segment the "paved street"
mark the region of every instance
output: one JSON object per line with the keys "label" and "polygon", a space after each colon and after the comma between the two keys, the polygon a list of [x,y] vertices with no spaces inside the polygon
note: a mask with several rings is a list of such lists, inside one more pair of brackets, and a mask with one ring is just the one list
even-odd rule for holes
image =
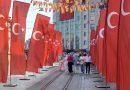
{"label": "paved street", "polygon": [[[59,71],[58,68],[52,68],[50,69],[48,70],[50,71],[45,71],[43,72],[42,70],[42,74],[37,74],[36,76],[32,77],[27,77],[31,79],[32,80],[24,81],[20,81],[19,79],[23,77],[21,76],[22,77],[18,76],[20,77],[14,77],[12,78],[12,82],[13,84],[17,84],[19,86],[13,87],[9,87],[11,88],[3,87],[4,86],[0,85],[0,90],[116,90],[114,86],[112,85],[111,84],[111,88],[105,89],[107,88],[97,88],[94,86],[105,86],[105,82],[94,82],[92,81],[102,80],[102,78],[95,78],[101,76],[98,74],[94,74],[92,73],[96,72],[98,71],[92,70],[90,71],[95,71],[90,73],[92,74],[89,75],[80,73],[81,72],[76,72],[72,74],[71,74],[67,72]],[[71,77],[71,81],[70,79]],[[69,84],[68,82],[69,80]]]}

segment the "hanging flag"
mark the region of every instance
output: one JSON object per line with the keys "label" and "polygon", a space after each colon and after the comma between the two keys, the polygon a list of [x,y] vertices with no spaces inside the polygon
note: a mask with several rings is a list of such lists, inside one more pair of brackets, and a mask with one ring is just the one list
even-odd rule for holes
{"label": "hanging flag", "polygon": [[[97,67],[98,65],[98,51],[97,50],[98,46],[97,48],[98,35],[98,30],[100,19],[99,18],[97,29],[96,27],[95,35],[94,39],[95,38],[93,45],[94,44],[95,44],[94,47],[94,62],[93,62]],[[100,15],[101,15],[101,14],[100,13]]]}
{"label": "hanging flag", "polygon": [[122,0],[121,5],[120,21],[119,27],[118,40],[118,74],[117,72],[118,79],[117,86],[117,90],[130,90],[130,24],[129,26],[130,20],[130,0]]}
{"label": "hanging flag", "polygon": [[11,40],[11,52],[10,50],[11,54],[11,74],[14,75],[21,75],[25,74],[26,68],[26,60],[24,50],[25,40],[26,24],[26,19],[30,4],[28,3],[21,2],[17,1],[14,1],[13,6],[12,21],[12,25]]}
{"label": "hanging flag", "polygon": [[114,82],[112,83],[116,82],[117,65],[117,41],[118,35],[117,37],[118,29],[119,18],[120,10],[120,0],[108,0],[108,4],[107,17],[107,25],[105,29],[105,50],[106,48],[105,53],[105,58],[107,66],[106,68],[107,72],[106,75],[107,73],[107,78],[106,76],[107,82],[111,83]]}
{"label": "hanging flag", "polygon": [[48,29],[48,33],[49,37],[48,42],[47,54],[46,65],[48,66],[52,66],[53,64],[54,57],[53,44],[53,36],[54,28],[54,24],[49,24]]}
{"label": "hanging flag", "polygon": [[3,0],[0,0],[0,82],[5,83],[7,81],[8,71],[8,29],[7,25],[8,19],[9,9],[10,11],[11,0],[5,0],[7,1]]}
{"label": "hanging flag", "polygon": [[74,0],[62,0],[63,6],[62,4],[60,15],[60,20],[62,21],[72,19],[74,18],[74,11],[72,11],[72,13],[70,7],[71,9],[72,5],[74,5]]}
{"label": "hanging flag", "polygon": [[100,15],[100,17],[98,29],[97,34],[98,32],[97,36],[98,34],[97,45],[97,56],[98,54],[97,58],[98,66],[99,71],[103,74],[103,69],[106,67],[103,67],[103,64],[106,64],[102,62],[104,62],[103,59],[103,44],[104,36],[105,24],[106,12],[105,8],[104,10],[101,10]]}
{"label": "hanging flag", "polygon": [[52,42],[52,46],[53,56],[54,58],[51,63],[55,62],[56,54],[56,32],[58,31],[54,30],[51,32],[53,32],[52,35],[53,37]]}
{"label": "hanging flag", "polygon": [[55,62],[59,61],[58,60],[58,44],[59,32],[58,30],[55,31],[55,35],[54,48],[55,58]]}
{"label": "hanging flag", "polygon": [[95,55],[94,57],[95,47],[94,49],[95,45],[95,39],[96,31],[95,30],[91,30],[90,41],[90,53],[92,60],[92,61],[95,65]]}
{"label": "hanging flag", "polygon": [[48,54],[44,53],[44,52],[46,48],[45,48],[47,41],[48,43],[47,38],[48,40],[47,31],[49,30],[47,30],[50,18],[49,20],[49,17],[44,16],[40,14],[37,14],[36,19],[33,30],[31,39],[29,47],[28,57],[27,62],[27,71],[34,72],[38,73],[38,68],[41,68],[43,63],[43,58],[44,60],[43,56],[47,57],[45,56]]}
{"label": "hanging flag", "polygon": [[59,35],[58,42],[58,55],[60,55],[61,57],[62,53],[62,33],[60,32],[57,33],[59,34],[58,37]]}

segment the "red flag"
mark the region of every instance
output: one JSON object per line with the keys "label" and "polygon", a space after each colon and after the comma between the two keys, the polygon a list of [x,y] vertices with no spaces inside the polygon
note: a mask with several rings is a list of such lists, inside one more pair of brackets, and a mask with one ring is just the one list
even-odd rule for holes
{"label": "red flag", "polygon": [[57,31],[55,30],[53,30],[53,35],[52,46],[53,50],[54,58],[52,62],[52,63],[56,61],[56,47],[57,49],[56,42],[56,38],[57,36],[56,35]]}
{"label": "red flag", "polygon": [[96,31],[95,30],[91,30],[90,41],[90,54],[93,62],[95,65],[95,54],[94,56],[95,48],[95,39]]}
{"label": "red flag", "polygon": [[118,79],[117,90],[130,90],[130,24],[129,26],[130,20],[130,0],[122,0],[121,5],[120,21],[118,37],[118,71],[119,71],[117,75],[118,77]]}
{"label": "red flag", "polygon": [[107,25],[105,29],[105,58],[107,66],[106,68],[107,72],[106,74],[107,74],[106,80],[107,78],[107,82],[116,82],[116,78],[117,66],[117,38],[118,28],[119,18],[120,4],[120,0],[108,0],[108,4],[107,17]]}
{"label": "red flag", "polygon": [[7,81],[8,71],[8,30],[7,25],[8,19],[9,9],[10,11],[11,0],[5,0],[7,1],[3,0],[0,0],[0,82],[5,83]]}
{"label": "red flag", "polygon": [[103,74],[103,67],[104,69],[103,64],[104,64],[103,61],[103,42],[104,36],[104,32],[105,28],[104,30],[105,25],[106,11],[107,10],[102,10],[100,14],[101,14],[100,17],[100,18],[97,34],[98,32],[97,46],[97,52],[98,58],[97,56],[98,60],[98,67],[99,71]]}
{"label": "red flag", "polygon": [[[60,20],[62,21],[72,19],[74,18],[74,12],[71,12],[70,8],[73,4],[74,6],[74,0],[61,0],[63,4],[61,9],[60,16]],[[62,11],[63,9],[64,11],[65,12]],[[67,7],[64,6],[69,6]],[[67,2],[68,1],[70,2]],[[67,12],[67,10],[68,10],[68,11]]]}
{"label": "red flag", "polygon": [[62,53],[62,33],[60,32],[58,32],[59,36],[58,41],[57,45],[58,43],[58,55],[60,55],[61,57]]}
{"label": "red flag", "polygon": [[44,16],[40,14],[37,14],[35,24],[34,26],[32,35],[30,43],[28,55],[27,66],[27,71],[34,72],[38,72],[38,68],[41,68],[42,66],[43,56],[45,56],[48,54],[44,53],[44,52],[47,40],[48,37],[46,35],[49,22],[49,17]]}
{"label": "red flag", "polygon": [[12,22],[12,26],[11,39],[11,74],[16,75],[18,75],[25,74],[26,68],[26,60],[24,50],[25,39],[26,25],[26,19],[28,11],[30,5],[31,4],[17,1],[14,1],[13,6]]}
{"label": "red flag", "polygon": [[51,66],[53,65],[54,56],[53,45],[53,36],[54,28],[54,24],[49,24],[48,29],[49,38],[48,41],[48,47],[47,54],[46,65]]}
{"label": "red flag", "polygon": [[[94,62],[93,62],[97,67],[98,63],[98,54],[97,47],[98,35],[98,25],[95,32],[94,42],[93,40],[94,48],[93,46],[94,50]],[[98,23],[99,25],[99,21],[100,21],[99,19]]]}
{"label": "red flag", "polygon": [[55,37],[56,35],[54,43],[54,47],[55,59],[56,63],[58,60],[58,41],[59,35],[59,31],[56,30],[55,33]]}

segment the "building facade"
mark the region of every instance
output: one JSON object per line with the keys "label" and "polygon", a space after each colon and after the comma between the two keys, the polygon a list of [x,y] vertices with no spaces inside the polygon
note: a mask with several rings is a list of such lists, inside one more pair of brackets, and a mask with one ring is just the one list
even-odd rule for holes
{"label": "building facade", "polygon": [[[99,17],[99,8],[97,7],[95,8],[94,8],[90,10],[80,12],[76,11],[74,13],[74,18],[69,20],[61,21],[60,20],[60,14],[56,12],[53,13],[53,22],[55,25],[55,29],[61,32],[62,32],[63,49],[65,50],[66,49],[75,49],[73,50],[84,49],[88,50],[90,49],[89,44],[90,46],[90,36],[91,30],[96,29]],[[91,2],[86,4],[93,4],[91,3],[95,4],[100,1],[98,0],[91,0]]]}

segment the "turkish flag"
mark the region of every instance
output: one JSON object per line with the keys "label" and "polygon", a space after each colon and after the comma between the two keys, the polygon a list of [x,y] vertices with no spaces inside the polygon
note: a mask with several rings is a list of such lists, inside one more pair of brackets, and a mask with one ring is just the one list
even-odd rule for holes
{"label": "turkish flag", "polygon": [[97,40],[96,44],[97,42],[96,46],[97,44],[97,57],[98,67],[99,71],[103,74],[103,68],[104,70],[103,63],[104,65],[103,61],[104,63],[103,58],[103,45],[104,35],[105,25],[106,11],[107,10],[101,10],[100,14],[100,18],[98,27],[97,32],[97,38],[98,36]]}
{"label": "turkish flag", "polygon": [[30,5],[29,3],[20,2],[18,1],[14,1],[13,6],[12,20],[12,24],[11,39],[11,52],[10,50],[11,54],[11,74],[14,75],[21,75],[25,74],[26,68],[26,60],[24,50],[25,40],[26,24],[26,19],[27,15]]}
{"label": "turkish flag", "polygon": [[55,59],[56,63],[58,60],[58,41],[59,35],[59,31],[55,30],[55,36],[54,47]]}
{"label": "turkish flag", "polygon": [[[91,46],[89,47],[92,47],[93,46],[94,51],[93,56],[91,56],[93,60],[92,59],[94,65],[95,64],[97,67],[98,65],[98,55],[97,46],[98,34],[98,25],[95,32],[95,36],[92,38],[94,38],[92,42],[91,41]],[[99,20],[98,23],[99,25]],[[91,49],[92,48],[90,48],[90,49]]]}
{"label": "turkish flag", "polygon": [[130,24],[129,26],[130,20],[130,0],[122,0],[121,5],[120,21],[118,35],[119,35],[118,38],[118,74],[117,72],[118,79],[117,86],[117,90],[130,90]]}
{"label": "turkish flag", "polygon": [[8,71],[8,29],[7,25],[8,19],[9,9],[10,11],[11,0],[5,0],[7,1],[3,0],[0,0],[0,82],[5,83],[7,81]]}
{"label": "turkish flag", "polygon": [[[72,5],[74,5],[74,0],[58,0],[63,2],[60,2],[64,5],[62,5],[60,11],[61,9],[60,16],[60,20],[62,21],[72,19],[74,18],[74,11],[72,11],[72,13],[70,7],[71,9]],[[67,10],[68,10],[68,11],[67,12]],[[64,12],[63,13],[63,11],[64,11]]]}
{"label": "turkish flag", "polygon": [[105,29],[105,46],[104,44],[105,48],[105,58],[107,66],[106,68],[107,72],[106,74],[107,74],[106,76],[107,82],[116,82],[117,64],[117,39],[118,35],[117,37],[118,31],[119,16],[120,12],[119,14],[120,10],[120,0],[108,0],[108,4],[107,17],[107,25]]}
{"label": "turkish flag", "polygon": [[59,34],[58,37],[59,35],[58,40],[58,44],[57,42],[58,46],[58,55],[60,55],[61,57],[62,53],[62,33],[60,32],[57,33]]}
{"label": "turkish flag", "polygon": [[48,42],[47,40],[48,38],[47,32],[48,30],[47,26],[48,28],[50,18],[40,14],[37,14],[33,30],[32,35],[30,42],[28,55],[27,64],[27,71],[34,72],[38,73],[36,72],[38,72],[38,68],[41,68],[43,63],[43,56],[46,56],[47,54],[48,53],[44,53],[44,52],[46,48],[47,47],[45,47]]}
{"label": "turkish flag", "polygon": [[48,29],[48,36],[49,34],[48,42],[47,55],[47,59],[45,61],[47,62],[43,62],[46,64],[44,65],[51,66],[53,65],[54,56],[53,45],[53,36],[54,28],[54,24],[49,24]]}
{"label": "turkish flag", "polygon": [[95,54],[94,56],[95,52],[94,54],[95,50],[95,39],[96,31],[95,30],[91,30],[90,41],[90,53],[92,60],[92,61],[95,65]]}

